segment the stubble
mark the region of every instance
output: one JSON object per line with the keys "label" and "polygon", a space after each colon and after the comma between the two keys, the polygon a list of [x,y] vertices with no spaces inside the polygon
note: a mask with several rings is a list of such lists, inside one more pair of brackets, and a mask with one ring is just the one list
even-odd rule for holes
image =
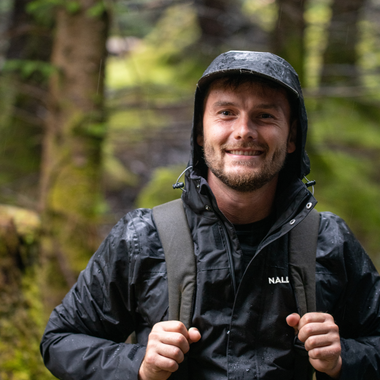
{"label": "stubble", "polygon": [[248,169],[243,172],[235,171],[232,170],[226,171],[222,157],[225,153],[225,147],[221,146],[221,155],[217,155],[212,145],[207,142],[207,139],[204,143],[204,155],[207,166],[216,177],[229,187],[240,192],[252,192],[261,188],[272,180],[281,170],[284,165],[287,153],[287,145],[286,143],[273,152],[272,156],[268,157],[268,146],[259,146],[247,145],[233,148],[237,150],[240,148],[259,148],[264,150],[266,156],[263,161],[261,166],[257,168],[253,168],[251,163],[244,161],[235,161],[233,166],[244,166]]}

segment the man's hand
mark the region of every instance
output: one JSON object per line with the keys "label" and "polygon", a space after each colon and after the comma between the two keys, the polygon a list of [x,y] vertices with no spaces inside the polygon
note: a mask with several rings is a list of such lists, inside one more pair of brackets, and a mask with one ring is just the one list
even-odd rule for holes
{"label": "man's hand", "polygon": [[146,352],[145,356],[139,370],[139,380],[165,380],[174,372],[178,369],[179,365],[184,359],[184,354],[189,351],[191,343],[199,341],[201,337],[199,331],[195,328],[191,328],[187,330],[183,323],[176,321],[168,321],[155,324],[149,336]]}
{"label": "man's hand", "polygon": [[301,319],[298,314],[294,313],[286,318],[287,324],[295,329],[296,335],[298,332],[298,339],[305,343],[305,348],[308,352],[310,362],[317,371],[323,372],[333,378],[338,378],[340,374],[342,364],[341,353],[341,349],[339,329],[331,315],[323,313],[307,313]]}

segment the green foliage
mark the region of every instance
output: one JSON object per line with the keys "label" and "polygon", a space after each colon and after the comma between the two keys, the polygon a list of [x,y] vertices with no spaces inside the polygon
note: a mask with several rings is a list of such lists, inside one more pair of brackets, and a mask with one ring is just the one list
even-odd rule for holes
{"label": "green foliage", "polygon": [[316,196],[319,202],[317,207],[320,211],[327,210],[335,213],[343,217],[362,243],[379,268],[380,264],[380,237],[378,233],[380,226],[380,180],[377,164],[380,160],[380,135],[377,124],[378,114],[377,108],[349,100],[335,99],[326,99],[309,107],[310,129],[310,147],[309,152],[312,165],[312,172],[310,177],[317,181]]}
{"label": "green foliage", "polygon": [[380,96],[379,92],[380,78],[378,71],[380,64],[380,45],[378,35],[379,37],[379,26],[377,20],[362,20],[360,23],[361,38],[357,47],[357,51],[360,58],[359,60],[359,64],[362,70],[362,81],[366,88],[371,90],[371,96],[379,100]]}
{"label": "green foliage", "polygon": [[77,13],[80,9],[80,4],[78,0],[35,0],[30,2],[27,6],[27,11],[35,16],[38,20],[43,21],[53,18],[52,17],[53,12],[57,6],[61,6],[66,8],[69,13]]}
{"label": "green foliage", "polygon": [[58,70],[51,64],[47,62],[32,60],[26,60],[14,59],[6,61],[3,67],[3,72],[5,73],[16,72],[20,73],[22,79],[26,79],[32,75],[32,74],[37,73],[41,74],[43,78],[47,79]]}
{"label": "green foliage", "polygon": [[185,166],[159,167],[153,173],[152,178],[140,193],[136,202],[137,207],[146,208],[151,208],[157,205],[179,198],[181,195],[181,190],[177,189],[173,190],[172,186],[175,182],[179,175],[184,170]]}
{"label": "green foliage", "polygon": [[[39,21],[44,22],[53,18],[53,13],[56,7],[63,7],[68,13],[75,14],[81,10],[81,3],[77,0],[35,0],[30,2],[27,6],[27,11],[35,16]],[[98,17],[103,14],[106,9],[106,3],[102,0],[98,0],[98,2],[87,10],[86,12],[89,17]]]}
{"label": "green foliage", "polygon": [[167,84],[171,83],[171,91],[193,91],[195,82],[205,67],[201,68],[196,60],[184,55],[187,49],[196,42],[200,34],[194,10],[189,4],[179,4],[169,8],[153,29],[127,59],[122,61],[110,60],[107,70],[107,83],[111,88],[132,87],[149,84],[150,85],[162,86],[167,89]]}
{"label": "green foliage", "polygon": [[87,12],[86,12],[89,17],[96,18],[102,15],[106,10],[106,5],[104,1],[100,0],[96,3],[96,4],[87,10]]}
{"label": "green foliage", "polygon": [[[28,98],[24,95],[19,93],[18,81],[15,80],[16,75],[3,75],[0,79],[0,172],[0,203],[17,204],[17,201],[24,200],[28,200],[34,197],[36,187],[34,182],[38,172],[40,164],[39,159],[39,151],[40,135],[36,133],[37,129],[33,118],[29,121],[24,117],[22,105],[28,102]],[[20,112],[21,117],[17,117]]]}
{"label": "green foliage", "polygon": [[30,269],[23,275],[21,287],[12,296],[12,301],[7,303],[7,314],[0,313],[0,327],[1,331],[0,350],[0,378],[6,380],[46,380],[54,378],[44,366],[39,350],[39,344],[45,326],[44,325],[45,320],[41,300],[40,285],[38,279],[37,268]]}
{"label": "green foliage", "polygon": [[43,25],[51,25],[54,21],[54,12],[56,7],[63,4],[64,0],[34,0],[26,3],[26,11],[34,17],[37,22]]}
{"label": "green foliage", "polygon": [[257,1],[245,0],[243,2],[243,11],[251,15],[262,29],[268,32],[272,31],[275,25],[277,17],[278,12],[277,5],[275,1],[261,0]]}
{"label": "green foliage", "polygon": [[8,206],[0,206],[0,329],[1,333],[0,346],[0,378],[8,380],[44,380],[53,379],[44,366],[39,351],[39,342],[43,332],[45,319],[42,304],[41,289],[37,245],[40,232],[40,221],[38,216],[34,211]]}
{"label": "green foliage", "polygon": [[138,177],[133,173],[127,169],[115,155],[112,149],[111,144],[105,144],[103,150],[103,182],[108,190],[113,191],[117,191],[129,186],[133,187],[137,185],[139,181]]}
{"label": "green foliage", "polygon": [[331,16],[331,7],[330,9],[331,0],[319,0],[317,1],[310,1],[306,2],[304,16],[306,24],[305,37],[305,45],[306,55],[305,59],[306,83],[302,83],[303,86],[307,86],[309,88],[316,87],[319,82],[319,75],[322,65],[322,55],[327,43],[327,30]]}

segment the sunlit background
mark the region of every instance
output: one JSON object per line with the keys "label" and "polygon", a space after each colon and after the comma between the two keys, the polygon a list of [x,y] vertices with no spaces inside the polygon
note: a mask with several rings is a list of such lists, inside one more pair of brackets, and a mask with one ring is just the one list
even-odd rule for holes
{"label": "sunlit background", "polygon": [[298,71],[306,100],[310,125],[307,149],[313,165],[308,179],[318,182],[314,189],[319,211],[330,211],[342,216],[380,269],[380,109],[380,0],[197,0],[191,1],[147,0],[0,0],[0,380],[44,380],[53,378],[43,365],[39,353],[39,341],[50,312],[60,301],[99,244],[119,218],[136,207],[150,207],[180,196],[180,190],[172,190],[171,186],[185,167],[189,156],[189,142],[192,120],[193,96],[197,80],[214,57],[227,50],[247,50],[270,51],[287,59]]}

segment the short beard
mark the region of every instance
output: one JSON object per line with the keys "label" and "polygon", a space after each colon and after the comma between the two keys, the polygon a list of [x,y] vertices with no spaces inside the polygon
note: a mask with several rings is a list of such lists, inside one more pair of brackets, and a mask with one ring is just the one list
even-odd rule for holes
{"label": "short beard", "polygon": [[[205,140],[204,153],[205,161],[208,167],[213,174],[226,185],[232,189],[241,192],[253,192],[261,188],[272,180],[280,172],[284,165],[287,153],[287,144],[277,149],[273,154],[270,160],[264,160],[262,167],[257,172],[249,172],[245,174],[233,173],[225,173],[223,165],[216,157],[213,149]],[[237,161],[235,165],[251,166],[244,161]]]}

